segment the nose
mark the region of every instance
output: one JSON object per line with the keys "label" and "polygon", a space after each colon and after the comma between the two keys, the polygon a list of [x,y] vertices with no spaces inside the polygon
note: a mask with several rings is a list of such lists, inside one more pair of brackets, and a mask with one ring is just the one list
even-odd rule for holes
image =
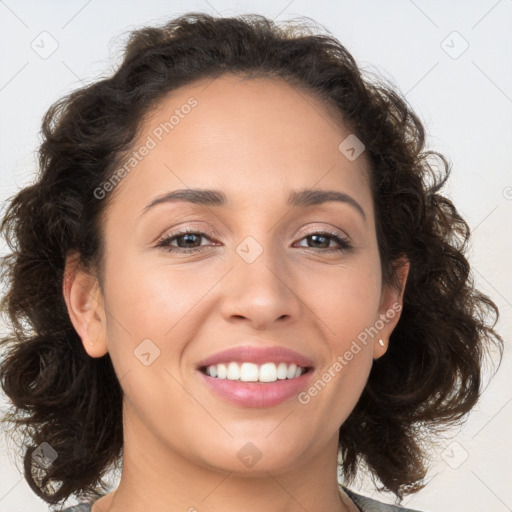
{"label": "nose", "polygon": [[[292,322],[300,317],[302,304],[293,285],[297,286],[284,256],[275,251],[265,250],[254,259],[244,257],[243,246],[233,258],[233,269],[229,273],[224,283],[222,304],[221,308],[224,319],[229,322],[245,322],[255,329],[261,330],[271,327],[276,321],[283,322]],[[249,247],[249,252],[255,250],[255,246]]]}

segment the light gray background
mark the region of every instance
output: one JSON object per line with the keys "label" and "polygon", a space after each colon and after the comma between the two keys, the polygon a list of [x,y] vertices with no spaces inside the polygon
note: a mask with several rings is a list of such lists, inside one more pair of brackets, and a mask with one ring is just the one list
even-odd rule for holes
{"label": "light gray background", "polygon": [[[510,270],[512,202],[512,31],[512,0],[451,1],[415,0],[374,1],[280,0],[269,2],[213,0],[182,1],[102,2],[98,0],[40,1],[0,0],[0,197],[2,201],[31,181],[35,169],[41,119],[50,104],[69,91],[107,74],[118,63],[125,32],[145,24],[160,24],[167,18],[194,10],[223,15],[258,12],[280,21],[300,15],[310,16],[331,31],[349,50],[364,68],[380,72],[397,83],[426,125],[430,147],[446,154],[454,168],[447,192],[473,230],[470,256],[477,285],[494,299],[502,311],[498,331],[509,341],[512,330],[512,274]],[[510,430],[512,423],[512,363],[508,346],[501,368],[486,389],[482,399],[461,430],[451,432],[431,451],[432,465],[426,489],[404,501],[408,506],[426,511],[512,512],[512,446]],[[21,465],[2,439],[0,462],[0,512],[45,511],[49,507],[32,493],[19,472]],[[368,478],[353,489],[373,496],[376,492]],[[37,54],[51,49],[52,43],[59,46],[51,56]],[[382,494],[379,499],[390,502],[390,497]]]}

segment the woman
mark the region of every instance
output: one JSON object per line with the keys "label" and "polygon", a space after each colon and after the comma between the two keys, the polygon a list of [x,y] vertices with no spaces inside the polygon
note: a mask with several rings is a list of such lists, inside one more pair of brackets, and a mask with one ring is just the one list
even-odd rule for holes
{"label": "woman", "polygon": [[[8,289],[2,304],[14,327],[3,341],[7,355],[1,366],[2,386],[14,405],[8,420],[23,431],[28,448],[24,454],[25,477],[36,494],[53,505],[75,494],[87,502],[69,510],[100,512],[155,510],[336,511],[407,510],[359,496],[348,488],[360,469],[366,469],[400,500],[423,487],[428,464],[424,439],[438,428],[459,422],[478,401],[484,355],[493,344],[501,348],[502,340],[493,328],[499,311],[491,299],[474,289],[465,250],[470,230],[451,202],[439,193],[450,172],[444,156],[424,149],[425,135],[421,122],[391,84],[366,80],[348,51],[329,34],[316,34],[305,25],[280,27],[260,15],[220,18],[191,12],[160,26],[133,31],[116,74],[76,91],[52,106],[44,117],[39,179],[12,198],[1,228],[13,252],[3,260]],[[110,494],[101,477],[122,461],[120,485]],[[338,454],[344,483],[337,482]],[[433,158],[442,171],[434,172]]]}

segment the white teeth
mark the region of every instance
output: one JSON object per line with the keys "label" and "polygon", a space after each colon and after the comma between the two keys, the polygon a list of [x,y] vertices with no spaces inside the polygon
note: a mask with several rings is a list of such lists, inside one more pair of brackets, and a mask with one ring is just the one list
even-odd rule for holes
{"label": "white teeth", "polygon": [[291,364],[288,368],[287,373],[287,378],[294,378],[297,367],[295,364]]}
{"label": "white teeth", "polygon": [[232,380],[239,380],[240,378],[240,368],[238,364],[234,362],[232,362],[228,364],[227,373],[227,379]]}
{"label": "white teeth", "polygon": [[220,379],[237,380],[248,382],[274,382],[278,380],[290,379],[298,377],[305,373],[305,368],[292,364],[287,364],[283,362],[277,364],[272,362],[265,363],[260,366],[253,363],[247,362],[240,364],[236,362],[231,362],[224,364],[211,365],[206,368],[206,374]]}
{"label": "white teeth", "polygon": [[281,362],[277,367],[277,378],[283,380],[281,379],[286,379],[287,375],[287,367],[286,363]]}
{"label": "white teeth", "polygon": [[265,363],[260,367],[259,380],[262,382],[273,382],[277,380],[277,369],[275,363]]}
{"label": "white teeth", "polygon": [[[259,370],[257,365],[253,363],[242,363],[240,370],[240,380],[249,382],[253,382],[258,381],[259,377]],[[235,364],[237,363],[232,363]]]}
{"label": "white teeth", "polygon": [[220,364],[218,365],[217,366],[217,378],[222,379],[226,379],[227,375],[227,369],[225,365],[224,364]]}

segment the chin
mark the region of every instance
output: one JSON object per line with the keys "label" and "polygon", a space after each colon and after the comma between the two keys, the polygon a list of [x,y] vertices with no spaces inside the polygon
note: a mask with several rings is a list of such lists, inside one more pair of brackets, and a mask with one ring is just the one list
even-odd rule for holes
{"label": "chin", "polygon": [[284,473],[297,466],[297,458],[304,445],[300,443],[293,447],[288,443],[279,447],[262,436],[260,443],[257,438],[253,441],[238,442],[234,441],[227,446],[216,445],[211,447],[213,451],[201,452],[202,466],[222,472],[232,472],[242,474],[246,476],[268,476],[268,473],[275,474]]}

